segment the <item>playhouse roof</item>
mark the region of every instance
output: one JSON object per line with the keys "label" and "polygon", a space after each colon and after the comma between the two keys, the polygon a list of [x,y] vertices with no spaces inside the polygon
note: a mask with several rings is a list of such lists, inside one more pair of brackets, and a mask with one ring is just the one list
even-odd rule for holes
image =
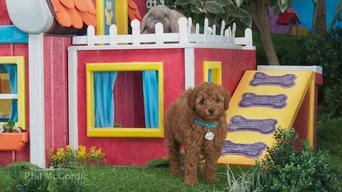
{"label": "playhouse roof", "polygon": [[284,13],[280,13],[277,20],[277,23],[283,25],[287,25],[291,24],[300,23],[299,17],[295,11],[294,9],[291,8],[287,9]]}
{"label": "playhouse roof", "polygon": [[67,27],[71,27],[71,26],[77,29],[81,29],[83,27],[83,23],[90,25],[96,26],[96,10],[92,0],[51,0],[52,5],[55,13],[55,17],[58,23],[62,26]]}

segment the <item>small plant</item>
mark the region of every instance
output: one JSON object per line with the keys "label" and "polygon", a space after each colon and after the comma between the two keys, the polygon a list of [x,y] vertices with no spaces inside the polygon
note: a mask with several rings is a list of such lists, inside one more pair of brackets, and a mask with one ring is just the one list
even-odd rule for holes
{"label": "small plant", "polygon": [[8,122],[2,125],[0,125],[0,134],[4,133],[5,132],[21,132],[25,131],[25,130],[17,125],[13,120],[9,120]]}
{"label": "small plant", "polygon": [[86,174],[85,174],[77,169],[67,169],[61,168],[49,170],[50,169],[42,169],[28,163],[14,163],[9,166],[9,170],[10,176],[14,182],[13,191],[24,192],[47,192],[45,191],[62,192],[71,191],[78,192],[85,191],[85,179],[87,179]]}
{"label": "small plant", "polygon": [[308,142],[303,142],[303,150],[294,150],[294,143],[298,138],[293,128],[289,131],[282,129],[277,129],[274,136],[276,142],[274,146],[267,149],[267,154],[263,160],[255,166],[261,169],[262,189],[264,191],[274,192],[279,191],[337,191],[336,171],[329,166],[329,158],[328,153],[321,151],[313,151]]}
{"label": "small plant", "polygon": [[119,123],[114,123],[114,126],[112,127],[117,128],[121,128],[123,126]]}
{"label": "small plant", "polygon": [[56,152],[54,150],[50,148],[48,152],[52,167],[72,167],[80,165],[93,165],[104,164],[105,160],[105,155],[102,151],[101,148],[97,148],[93,146],[88,149],[84,146],[80,145],[77,150],[75,150],[69,145],[65,146],[67,147],[57,148]]}
{"label": "small plant", "polygon": [[247,171],[240,168],[240,174],[236,174],[237,172],[232,170],[232,169],[228,164],[227,166],[226,172],[227,182],[227,191],[232,192],[249,192],[253,191],[254,192],[261,191],[263,190],[259,190],[262,188],[260,176],[261,174],[261,169],[257,167]]}
{"label": "small plant", "polygon": [[11,178],[15,181],[15,184],[13,189],[16,191],[23,192],[46,192],[49,184],[48,178],[44,176],[44,172],[42,169],[32,168],[26,170],[26,173],[23,173],[23,170],[16,166],[11,166],[9,169]]}

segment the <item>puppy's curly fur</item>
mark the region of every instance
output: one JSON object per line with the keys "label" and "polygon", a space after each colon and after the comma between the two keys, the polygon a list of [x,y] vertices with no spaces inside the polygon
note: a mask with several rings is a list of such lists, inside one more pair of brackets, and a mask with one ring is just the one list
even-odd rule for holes
{"label": "puppy's curly fur", "polygon": [[[205,180],[210,183],[214,183],[218,182],[218,178],[216,176],[217,162],[227,133],[226,126],[227,125],[225,112],[228,108],[230,97],[223,87],[212,83],[204,83],[197,86],[193,89],[189,89],[182,94],[170,107],[166,113],[164,126],[166,134],[166,138],[169,150],[170,171],[171,175],[176,176],[180,175],[180,146],[184,145],[184,182],[189,185],[198,185],[198,173],[201,153],[205,159],[204,174]],[[206,123],[218,123],[218,128],[210,128],[209,130],[215,134],[214,140],[205,140],[206,128],[195,123],[194,120],[199,120]]]}

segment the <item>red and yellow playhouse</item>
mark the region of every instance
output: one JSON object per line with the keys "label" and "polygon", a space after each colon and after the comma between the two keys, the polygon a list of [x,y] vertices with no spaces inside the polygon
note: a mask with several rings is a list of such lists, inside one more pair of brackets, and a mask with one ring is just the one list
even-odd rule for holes
{"label": "red and yellow playhouse", "polygon": [[[0,119],[3,123],[15,117],[18,125],[26,129],[27,137],[21,139],[21,149],[0,148],[0,165],[5,165],[14,161],[26,160],[43,167],[48,165],[47,150],[70,145],[76,149],[80,145],[100,147],[106,155],[107,163],[115,165],[144,165],[150,160],[167,156],[167,150],[164,139],[163,120],[164,113],[169,106],[185,89],[206,81],[221,84],[232,96],[228,113],[227,139],[219,163],[250,164],[265,154],[265,148],[273,143],[272,133],[279,127],[288,128],[294,127],[302,138],[308,138],[314,147],[315,141],[317,92],[317,86],[322,82],[320,67],[273,67],[256,65],[256,52],[252,42],[252,29],[246,29],[243,37],[235,37],[235,25],[217,32],[215,26],[209,27],[208,20],[204,21],[204,33],[190,33],[191,19],[180,18],[179,22],[179,33],[163,33],[161,24],[157,26],[155,34],[140,34],[139,22],[140,14],[146,13],[145,0],[88,0],[81,4],[70,5],[57,0],[48,5],[42,1],[39,19],[44,18],[40,25],[27,25],[27,17],[33,23],[35,18],[29,17],[33,8],[27,3],[22,3],[18,0],[0,1]],[[68,20],[61,14],[61,9],[80,14],[81,22],[73,16]],[[16,87],[12,82],[13,75],[8,66],[16,66]],[[23,10],[26,15],[17,13]],[[0,143],[4,140],[0,134]],[[133,20],[128,24],[128,17]],[[108,19],[108,11],[112,17]]]}

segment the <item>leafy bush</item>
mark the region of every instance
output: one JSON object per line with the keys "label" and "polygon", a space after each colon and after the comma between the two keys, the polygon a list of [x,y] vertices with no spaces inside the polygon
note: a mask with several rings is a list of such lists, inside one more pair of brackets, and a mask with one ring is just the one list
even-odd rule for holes
{"label": "leafy bush", "polygon": [[[330,116],[342,116],[342,101],[341,103],[342,97],[341,91],[342,85],[342,32],[342,28],[337,28],[327,37],[323,37],[318,35],[301,37],[275,34],[272,36],[275,46],[278,58],[282,66],[283,65],[288,65],[321,66],[323,70],[323,84],[319,90],[319,101],[331,109],[329,113]],[[265,62],[264,54],[258,46],[259,45],[256,41],[257,51],[257,60],[258,64],[266,63]]]}
{"label": "leafy bush", "polygon": [[307,141],[303,143],[303,150],[295,150],[293,145],[297,138],[298,138],[293,129],[289,131],[278,129],[275,134],[274,137],[276,141],[275,146],[267,149],[268,154],[265,157],[261,162],[257,163],[256,167],[262,168],[261,177],[263,186],[261,187],[262,191],[318,191],[337,191],[337,183],[335,170],[332,169],[329,165],[329,158],[328,153],[321,151],[313,151]]}
{"label": "leafy bush", "polygon": [[183,13],[186,17],[190,17],[193,19],[193,23],[198,23],[201,25],[203,24],[204,18],[208,18],[211,27],[214,23],[217,27],[221,27],[222,20],[224,20],[226,24],[230,25],[233,21],[242,23],[247,26],[251,27],[252,23],[252,18],[248,11],[242,6],[240,1],[224,0],[191,0],[166,0],[165,3],[167,6],[178,10]]}
{"label": "leafy bush", "polygon": [[[35,167],[28,168],[28,170],[22,169],[21,167],[17,166],[10,166],[9,169],[11,178],[14,180],[15,184],[13,188],[15,191],[24,192],[43,192],[47,191],[48,185],[49,182],[47,177],[44,176],[44,172],[40,169],[38,169]],[[24,174],[23,171],[27,171]]]}
{"label": "leafy bush", "polygon": [[342,92],[342,55],[340,54],[342,51],[342,38],[336,38],[328,40],[319,36],[315,36],[307,39],[305,43],[305,47],[307,54],[306,60],[309,65],[317,65],[323,67],[323,73],[324,83],[322,87],[322,91],[325,104],[331,109],[330,113],[334,116],[338,116],[342,115],[342,102],[338,102],[342,100],[341,92]]}
{"label": "leafy bush", "polygon": [[69,144],[65,147],[57,148],[55,152],[53,149],[49,149],[48,154],[51,162],[51,166],[56,167],[72,167],[80,165],[95,165],[104,164],[105,160],[105,155],[102,151],[101,148],[97,148],[93,146],[88,149],[84,146],[80,145],[77,150],[74,150]]}

